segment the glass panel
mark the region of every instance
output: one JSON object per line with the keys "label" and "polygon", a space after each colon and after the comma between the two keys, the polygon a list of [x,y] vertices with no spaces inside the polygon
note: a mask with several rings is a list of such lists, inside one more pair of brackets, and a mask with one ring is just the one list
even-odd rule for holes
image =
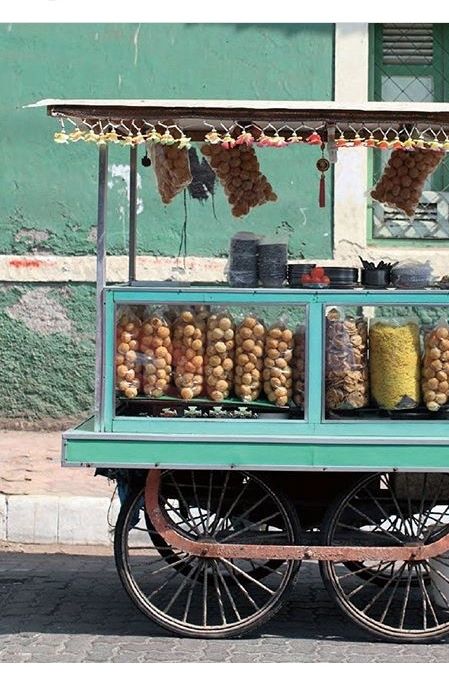
{"label": "glass panel", "polygon": [[150,305],[117,305],[116,310],[115,385],[117,415],[157,417],[255,418],[304,419],[306,370],[306,306],[255,305],[220,307],[195,305],[154,307]]}
{"label": "glass panel", "polygon": [[385,305],[372,307],[326,307],[325,381],[324,402],[326,419],[370,420],[393,419],[427,420],[449,418],[449,308],[444,306],[394,307]]}
{"label": "glass panel", "polygon": [[382,101],[400,101],[423,102],[429,102],[433,101],[433,78],[429,76],[402,76],[396,75],[392,76],[382,75]]}

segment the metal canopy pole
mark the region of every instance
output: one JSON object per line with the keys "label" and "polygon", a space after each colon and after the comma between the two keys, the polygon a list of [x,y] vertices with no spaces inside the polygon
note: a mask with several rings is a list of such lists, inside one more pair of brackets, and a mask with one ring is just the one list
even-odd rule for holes
{"label": "metal canopy pole", "polygon": [[104,391],[104,289],[106,282],[106,242],[105,238],[108,170],[108,146],[104,144],[99,146],[98,196],[97,235],[96,243],[97,247],[96,276],[96,365],[95,388],[95,430],[101,430],[103,423]]}
{"label": "metal canopy pole", "polygon": [[130,178],[129,201],[129,284],[136,280],[136,258],[137,242],[136,235],[137,213],[137,145],[130,147]]}

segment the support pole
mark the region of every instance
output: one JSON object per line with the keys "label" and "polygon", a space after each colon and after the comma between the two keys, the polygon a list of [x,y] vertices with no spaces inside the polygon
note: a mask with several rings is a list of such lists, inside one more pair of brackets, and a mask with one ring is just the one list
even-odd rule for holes
{"label": "support pole", "polygon": [[136,236],[137,214],[137,145],[130,147],[130,178],[129,201],[129,284],[136,280],[136,257],[137,243]]}
{"label": "support pole", "polygon": [[103,425],[104,380],[104,289],[106,282],[106,241],[105,237],[106,221],[108,167],[108,149],[107,144],[99,145],[98,195],[97,234],[96,244],[97,249],[96,284],[96,365],[95,388],[95,430],[101,430]]}

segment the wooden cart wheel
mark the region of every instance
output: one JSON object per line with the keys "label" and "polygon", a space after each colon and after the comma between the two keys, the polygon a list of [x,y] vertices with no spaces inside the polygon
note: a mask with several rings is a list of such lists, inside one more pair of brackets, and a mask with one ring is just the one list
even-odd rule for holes
{"label": "wooden cart wheel", "polygon": [[[146,615],[160,625],[177,634],[206,638],[223,638],[240,636],[269,620],[282,606],[295,580],[300,562],[291,560],[271,562],[265,560],[227,559],[208,559],[172,549],[155,532],[145,519],[143,491],[138,491],[123,505],[116,524],[114,548],[117,568],[123,585],[136,606]],[[254,544],[299,544],[299,524],[294,507],[255,475],[242,472],[166,471],[162,476],[160,491],[160,504],[178,531],[192,539],[212,539],[221,543],[232,542]],[[132,528],[137,514],[140,518],[137,526],[147,538],[149,532],[155,546],[149,547],[135,541],[137,530]]]}
{"label": "wooden cart wheel", "polygon": [[[152,543],[159,553],[165,559],[167,563],[172,563],[176,569],[182,573],[189,573],[189,567],[184,564],[180,564],[176,561],[170,546],[164,540],[155,530],[151,523],[147,513],[145,511],[145,524]],[[262,562],[247,562],[252,565],[248,570],[248,576],[259,579],[268,575],[274,570],[278,569],[282,564],[283,560],[269,560]],[[188,511],[183,507],[177,511],[187,525],[189,521]],[[231,514],[230,521],[233,527],[237,530],[239,527],[239,519],[233,514]],[[198,582],[202,581],[204,575],[199,575]],[[267,533],[269,529],[269,524],[265,524]],[[207,513],[205,509],[202,513]],[[144,494],[143,490],[140,494]]]}
{"label": "wooden cart wheel", "polygon": [[[401,642],[429,642],[438,640],[449,633],[449,556],[442,555],[433,559],[418,561],[320,562],[321,574],[330,595],[349,618],[377,637],[388,641]],[[449,474],[376,474],[370,475],[354,486],[329,509],[323,527],[323,544],[332,545],[404,546],[410,544],[429,544],[449,533]]]}

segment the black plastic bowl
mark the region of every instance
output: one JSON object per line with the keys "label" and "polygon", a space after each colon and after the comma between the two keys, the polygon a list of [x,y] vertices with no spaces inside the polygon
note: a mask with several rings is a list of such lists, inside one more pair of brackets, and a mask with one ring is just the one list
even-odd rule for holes
{"label": "black plastic bowl", "polygon": [[325,273],[330,279],[332,283],[357,283],[359,279],[359,272],[358,268],[341,267],[331,266],[329,267],[323,266]]}
{"label": "black plastic bowl", "polygon": [[390,284],[390,275],[389,270],[385,269],[381,269],[369,270],[362,269],[361,274],[361,280],[363,285],[367,287],[380,288],[387,288]]}
{"label": "black plastic bowl", "polygon": [[292,263],[287,266],[287,276],[288,282],[290,286],[301,287],[301,277],[305,274],[309,274],[312,268],[316,266],[314,264],[296,263]]}

